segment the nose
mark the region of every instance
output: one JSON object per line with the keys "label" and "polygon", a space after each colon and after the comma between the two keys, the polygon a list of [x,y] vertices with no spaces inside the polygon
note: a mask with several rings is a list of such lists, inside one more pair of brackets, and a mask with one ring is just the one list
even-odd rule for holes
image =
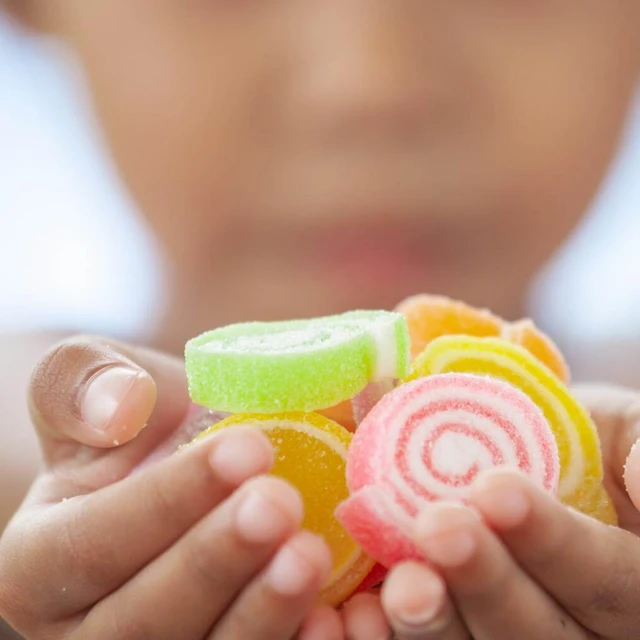
{"label": "nose", "polygon": [[294,102],[305,118],[325,134],[329,132],[341,137],[386,132],[412,132],[425,117],[430,107],[432,87],[424,32],[417,17],[401,9],[412,3],[401,0],[318,0],[324,7],[308,20],[296,59],[298,72],[294,84],[297,98]]}

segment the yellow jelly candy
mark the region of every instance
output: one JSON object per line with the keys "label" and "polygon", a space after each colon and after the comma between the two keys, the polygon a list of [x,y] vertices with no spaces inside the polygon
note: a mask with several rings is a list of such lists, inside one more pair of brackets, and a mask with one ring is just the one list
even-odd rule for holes
{"label": "yellow jelly candy", "polygon": [[559,498],[565,503],[589,515],[603,514],[603,489],[601,485],[603,477],[600,444],[596,428],[588,413],[571,394],[567,387],[545,366],[524,348],[498,338],[479,338],[468,336],[445,336],[432,341],[415,361],[407,381],[425,376],[450,372],[492,376],[503,380],[527,394],[543,412],[554,434],[558,445],[561,469],[558,491]]}
{"label": "yellow jelly candy", "polygon": [[352,436],[344,427],[318,414],[312,413],[290,413],[278,415],[246,414],[235,414],[223,420],[199,435],[198,439],[224,428],[242,425],[252,425],[264,431],[275,448],[275,463],[271,473],[284,479],[297,488],[303,498],[305,509],[303,528],[322,536],[332,552],[334,564],[332,573],[321,593],[321,600],[334,606],[345,600],[359,585],[375,564],[350,537],[334,515],[335,508],[349,496],[345,475],[347,450]]}
{"label": "yellow jelly candy", "polygon": [[585,508],[581,510],[594,518],[606,524],[613,525],[618,525],[618,516],[612,500],[603,485],[599,485],[596,489]]}

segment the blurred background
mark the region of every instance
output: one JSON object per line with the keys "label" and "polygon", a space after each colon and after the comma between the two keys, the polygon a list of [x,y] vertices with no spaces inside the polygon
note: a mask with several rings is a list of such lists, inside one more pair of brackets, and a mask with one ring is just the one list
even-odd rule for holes
{"label": "blurred background", "polygon": [[[0,16],[0,293],[0,331],[36,329],[80,330],[134,337],[151,326],[162,303],[162,256],[115,174],[86,101],[82,81],[71,56],[56,41],[30,36]],[[588,215],[572,237],[541,273],[530,295],[530,314],[552,333],[570,353],[578,370],[588,377],[595,374],[589,361],[582,362],[583,343],[602,343],[640,337],[640,185],[637,169],[640,164],[640,98],[631,113],[624,142],[607,181]]]}

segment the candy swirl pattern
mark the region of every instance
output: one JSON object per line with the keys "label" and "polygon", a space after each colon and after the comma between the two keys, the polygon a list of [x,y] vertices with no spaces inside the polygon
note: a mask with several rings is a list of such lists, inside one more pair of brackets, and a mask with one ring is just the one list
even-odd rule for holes
{"label": "candy swirl pattern", "polygon": [[441,374],[419,379],[403,385],[386,395],[365,418],[355,435],[349,450],[346,474],[351,497],[338,508],[337,515],[353,538],[373,557],[387,567],[409,557],[419,557],[410,540],[411,521],[425,504],[437,500],[465,501],[469,488],[482,470],[502,466],[518,468],[551,493],[556,490],[559,476],[559,462],[557,446],[552,432],[540,409],[523,393],[505,382],[492,378],[466,374]]}
{"label": "candy swirl pattern", "polygon": [[565,503],[586,513],[590,513],[594,493],[602,483],[603,475],[600,446],[597,430],[589,414],[573,396],[569,390],[550,370],[524,349],[500,339],[465,336],[445,336],[433,341],[413,363],[412,372],[407,380],[444,373],[466,373],[497,378],[506,382],[525,393],[542,411],[554,434],[560,455],[561,472],[558,491],[559,498]]}

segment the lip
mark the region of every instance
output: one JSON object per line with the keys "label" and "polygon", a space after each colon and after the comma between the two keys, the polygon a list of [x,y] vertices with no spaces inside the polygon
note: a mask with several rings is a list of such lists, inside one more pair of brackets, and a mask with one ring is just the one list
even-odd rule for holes
{"label": "lip", "polygon": [[319,271],[332,278],[338,275],[346,281],[345,286],[355,286],[391,288],[414,283],[426,286],[436,270],[436,257],[425,243],[423,238],[412,229],[398,225],[363,225],[363,228],[336,227],[332,232],[317,234],[311,243],[310,257],[316,264]]}

